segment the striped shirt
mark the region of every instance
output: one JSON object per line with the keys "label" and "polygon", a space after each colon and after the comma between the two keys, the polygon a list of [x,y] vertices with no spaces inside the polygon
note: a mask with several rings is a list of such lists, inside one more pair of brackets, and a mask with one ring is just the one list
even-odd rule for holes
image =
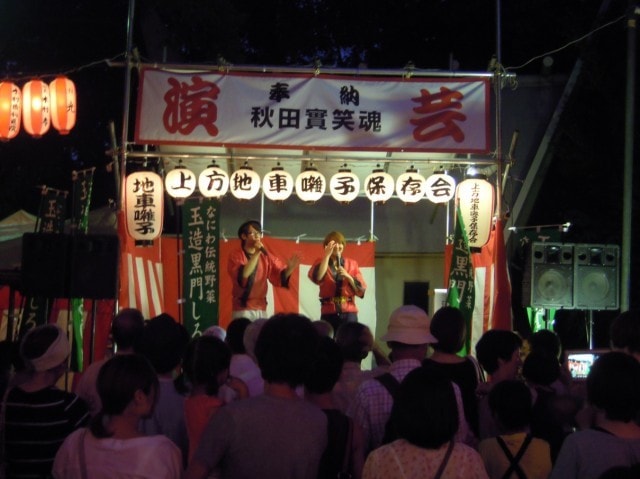
{"label": "striped shirt", "polygon": [[65,392],[52,386],[38,391],[27,392],[17,387],[10,391],[7,398],[5,422],[5,452],[7,477],[18,478],[39,478],[50,477],[52,465],[57,451],[64,440],[72,431],[85,425],[89,419],[88,407],[85,402],[72,393]]}

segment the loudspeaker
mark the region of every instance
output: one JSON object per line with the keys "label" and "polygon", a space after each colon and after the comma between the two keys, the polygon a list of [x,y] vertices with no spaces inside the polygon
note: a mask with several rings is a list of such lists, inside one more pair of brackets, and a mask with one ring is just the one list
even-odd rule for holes
{"label": "loudspeaker", "polygon": [[574,302],[576,308],[588,310],[615,310],[619,308],[619,247],[615,245],[589,244],[580,244],[575,246],[574,281]]}
{"label": "loudspeaker", "polygon": [[531,306],[543,308],[570,309],[574,308],[573,293],[574,276],[573,272],[574,254],[574,245],[563,243],[534,242],[531,249],[530,262],[531,280],[529,288]]}
{"label": "loudspeaker", "polygon": [[119,241],[117,235],[77,235],[72,239],[70,276],[69,285],[70,297],[92,299],[112,299],[116,297],[117,287],[117,276],[119,260]]}
{"label": "loudspeaker", "polygon": [[69,292],[68,273],[68,261],[70,249],[70,240],[68,235],[50,233],[24,233],[22,241],[21,277],[21,290],[24,294],[32,296],[55,297],[67,297]]}

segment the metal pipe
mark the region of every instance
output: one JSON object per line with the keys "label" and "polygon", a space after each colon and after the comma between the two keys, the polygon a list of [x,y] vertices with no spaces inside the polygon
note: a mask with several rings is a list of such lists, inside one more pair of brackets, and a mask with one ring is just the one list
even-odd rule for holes
{"label": "metal pipe", "polygon": [[[129,0],[129,7],[127,21],[126,58],[125,85],[123,104],[122,133],[121,134],[120,160],[121,186],[120,192],[124,195],[124,183],[126,175],[126,166],[129,120],[129,115],[131,92],[132,71],[133,65],[132,58],[133,30],[135,6],[135,0]],[[121,209],[123,204],[122,198],[118,198],[119,206]]]}

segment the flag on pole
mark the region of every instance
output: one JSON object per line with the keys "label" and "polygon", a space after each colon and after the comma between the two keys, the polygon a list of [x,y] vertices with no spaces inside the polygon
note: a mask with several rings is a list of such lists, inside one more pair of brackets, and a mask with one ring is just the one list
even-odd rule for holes
{"label": "flag on pole", "polygon": [[460,309],[465,319],[466,325],[466,335],[464,347],[461,354],[470,354],[471,342],[472,321],[475,301],[474,272],[467,234],[466,233],[464,223],[458,206],[456,213],[456,219],[451,260],[448,279],[447,297],[446,301],[447,305]]}

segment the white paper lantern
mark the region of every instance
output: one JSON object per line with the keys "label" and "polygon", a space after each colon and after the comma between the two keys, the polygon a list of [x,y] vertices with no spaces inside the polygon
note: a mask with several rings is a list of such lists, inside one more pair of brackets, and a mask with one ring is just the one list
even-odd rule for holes
{"label": "white paper lantern", "polygon": [[392,176],[381,169],[377,169],[365,178],[364,185],[365,194],[372,202],[379,203],[384,203],[393,195],[395,183]]}
{"label": "white paper lantern", "polygon": [[404,203],[415,203],[424,197],[425,193],[424,188],[425,179],[418,171],[417,169],[409,168],[406,172],[398,176],[396,183],[396,194]]}
{"label": "white paper lantern", "polygon": [[59,76],[52,81],[49,85],[50,96],[51,100],[51,120],[53,127],[62,135],[67,135],[76,123],[77,105],[77,99],[75,85],[71,80],[63,76]]}
{"label": "white paper lantern", "polygon": [[243,200],[249,200],[254,198],[259,192],[261,184],[259,175],[249,167],[245,165],[232,173],[230,177],[230,190],[232,195],[237,198]]}
{"label": "white paper lantern", "polygon": [[165,180],[165,188],[168,194],[174,198],[187,198],[196,190],[196,178],[194,173],[190,170],[181,166],[179,166],[167,173]]}
{"label": "white paper lantern", "polygon": [[137,240],[153,240],[162,234],[164,200],[162,179],[158,174],[147,171],[139,171],[127,176],[125,182],[125,202],[126,224],[128,235]]}
{"label": "white paper lantern", "polygon": [[33,137],[38,138],[44,135],[50,129],[50,97],[48,84],[40,80],[33,80],[28,82],[23,86],[22,93],[22,100],[23,110],[22,117],[24,129]]}
{"label": "white paper lantern", "polygon": [[212,198],[219,198],[225,195],[229,188],[229,177],[225,171],[214,163],[201,172],[198,179],[198,185],[200,193],[205,197]]}
{"label": "white paper lantern", "polygon": [[348,203],[354,200],[360,192],[360,182],[358,177],[347,168],[343,168],[331,177],[329,184],[330,193],[335,200],[344,203]]}
{"label": "white paper lantern", "polygon": [[294,188],[294,181],[292,175],[290,174],[281,167],[275,167],[265,175],[262,181],[262,188],[265,195],[268,199],[275,201],[284,201],[290,197]]}
{"label": "white paper lantern", "polygon": [[444,173],[434,173],[425,180],[426,197],[434,203],[445,203],[454,198],[456,183],[454,178]]}
{"label": "white paper lantern", "polygon": [[487,243],[490,235],[492,225],[494,210],[495,193],[493,185],[485,179],[477,178],[463,180],[458,186],[456,192],[456,201],[462,216],[470,247],[480,247]]}
{"label": "white paper lantern", "polygon": [[307,203],[312,203],[318,201],[324,194],[326,190],[326,179],[315,167],[308,167],[296,177],[295,184],[296,195],[303,201]]}

